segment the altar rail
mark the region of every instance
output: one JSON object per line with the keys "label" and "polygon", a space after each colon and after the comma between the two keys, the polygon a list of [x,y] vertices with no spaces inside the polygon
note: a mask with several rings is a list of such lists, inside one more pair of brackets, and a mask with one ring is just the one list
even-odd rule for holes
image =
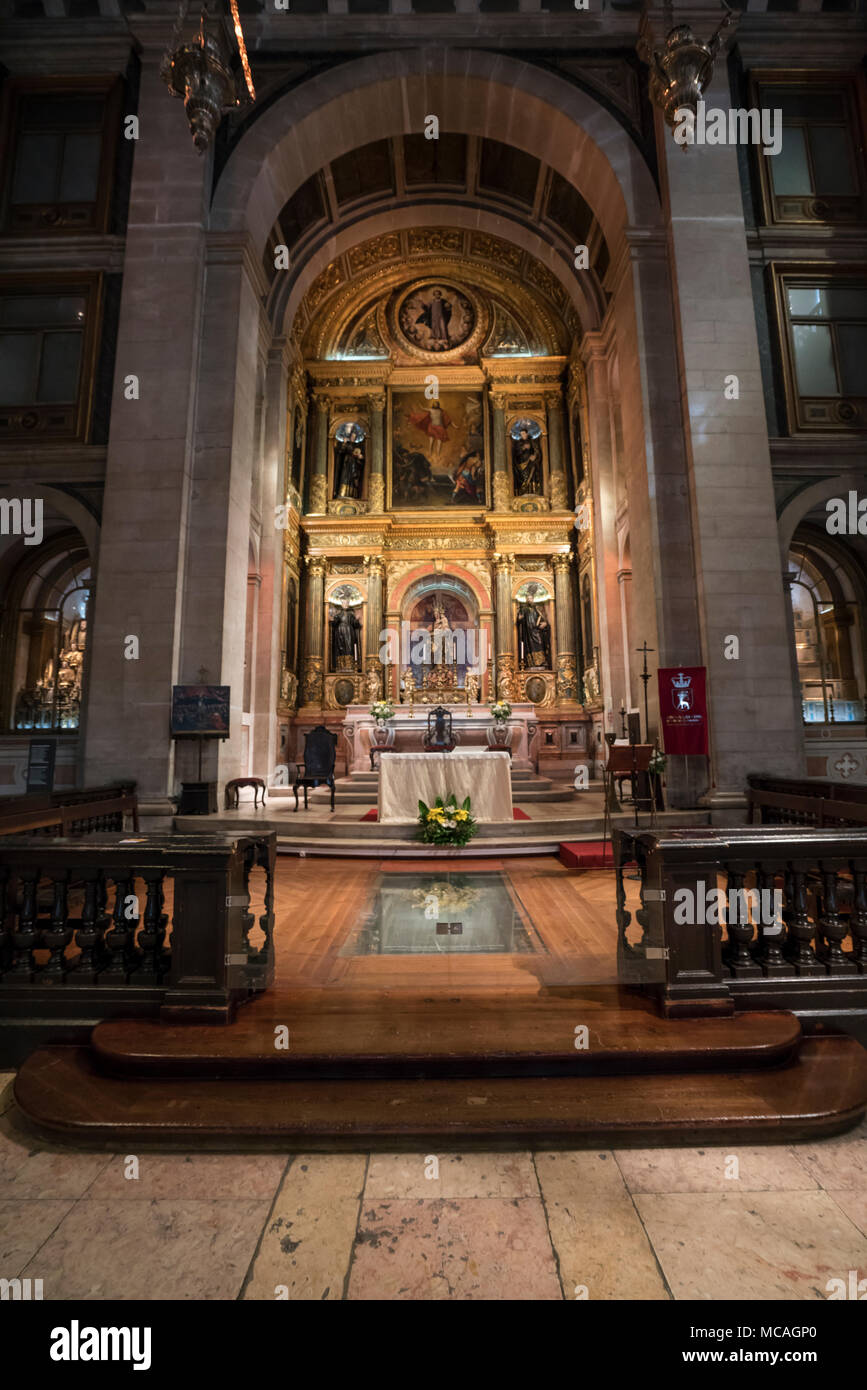
{"label": "altar rail", "polygon": [[[791,1009],[808,1021],[851,1025],[863,1040],[867,1031],[867,829],[811,829],[785,826],[726,829],[686,829],[663,832],[618,829],[613,832],[617,893],[619,978],[654,993],[664,1015],[698,1016],[747,1009]],[[637,880],[638,907],[627,896],[631,877]]]}
{"label": "altar rail", "polygon": [[867,787],[841,785],[830,781],[780,778],[752,775],[748,779],[749,822],[765,825],[840,826],[867,825]]}
{"label": "altar rail", "polygon": [[107,787],[91,788],[0,799],[0,836],[40,833],[50,836],[87,834],[99,831],[121,831],[128,827],[137,832],[139,827],[137,799],[134,782]]}
{"label": "altar rail", "polygon": [[0,840],[0,1066],[18,1064],[39,1042],[83,1041],[97,1020],[109,1017],[156,1017],[171,1021],[230,1022],[239,1003],[273,983],[273,888],[276,836],[149,834],[137,837],[96,833],[80,840],[8,837]]}

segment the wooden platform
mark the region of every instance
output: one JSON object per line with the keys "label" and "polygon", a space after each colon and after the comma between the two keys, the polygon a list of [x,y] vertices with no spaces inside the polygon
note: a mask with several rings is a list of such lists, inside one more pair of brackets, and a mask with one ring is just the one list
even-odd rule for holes
{"label": "wooden platform", "polygon": [[725,1073],[560,1077],[286,1081],[243,1079],[130,1080],[105,1077],[97,1070],[93,1053],[81,1048],[47,1048],[33,1054],[15,1080],[15,1098],[28,1120],[43,1136],[84,1146],[191,1146],[247,1150],[257,1147],[306,1150],[359,1149],[396,1150],[441,1147],[561,1147],[780,1142],[836,1134],[860,1120],[867,1105],[867,1054],[853,1039],[835,1038],[803,1043],[796,1060],[783,1068],[737,1070]]}
{"label": "wooden platform", "polygon": [[[102,1071],[118,1076],[173,1078],[191,1076],[295,1079],[409,1076],[588,1075],[730,1069],[741,1066],[771,1066],[791,1062],[802,1039],[798,1019],[784,1012],[743,1014],[733,1019],[665,1021],[641,997],[623,998],[615,988],[603,988],[555,998],[518,999],[507,1006],[490,996],[416,1002],[379,998],[323,1006],[322,997],[282,995],[279,1010],[244,1011],[232,1028],[171,1026],[144,1021],[107,1021],[96,1026],[92,1042],[95,1061]],[[283,1017],[289,1030],[289,1047],[275,1049],[274,1018]],[[586,1045],[576,1049],[575,1028],[586,1026]]]}
{"label": "wooden platform", "polygon": [[[646,997],[616,983],[613,875],[608,871],[572,872],[553,858],[444,860],[436,872],[500,869],[513,902],[531,924],[538,948],[530,954],[356,955],[347,950],[381,874],[394,881],[432,868],[427,861],[282,860],[277,864],[276,987],[246,1004],[231,1026],[167,1025],[141,1020],[112,1020],[97,1025],[89,1047],[50,1046],[33,1053],[16,1077],[15,1095],[24,1120],[46,1137],[83,1146],[151,1145],[223,1148],[413,1149],[421,1146],[559,1146],[781,1141],[840,1132],[867,1112],[867,1053],[853,1038],[803,1037],[798,1019],[782,1011],[695,1020],[663,1020]],[[288,1048],[274,1046],[278,1029],[288,1029]],[[576,1029],[586,1029],[587,1046],[576,1049]],[[632,908],[636,884],[626,884]]]}

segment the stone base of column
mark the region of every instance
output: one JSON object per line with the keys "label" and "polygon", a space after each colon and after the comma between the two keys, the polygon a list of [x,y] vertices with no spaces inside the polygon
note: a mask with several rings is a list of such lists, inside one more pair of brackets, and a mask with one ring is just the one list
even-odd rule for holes
{"label": "stone base of column", "polygon": [[327,506],[327,480],[325,476],[317,475],[310,480],[309,495],[309,514],[325,514]]}
{"label": "stone base of column", "polygon": [[697,799],[698,806],[711,812],[712,825],[725,826],[742,826],[747,824],[748,799],[744,792],[736,790],[711,789]]}
{"label": "stone base of column", "polygon": [[302,699],[304,708],[321,706],[323,697],[323,662],[321,658],[315,657],[306,657],[304,661],[304,671],[302,687]]}
{"label": "stone base of column", "polygon": [[501,470],[494,473],[492,486],[493,494],[493,509],[497,512],[505,512],[510,510],[511,496],[507,474]]}
{"label": "stone base of column", "polygon": [[369,478],[368,493],[368,512],[373,513],[382,513],[385,509],[385,481],[383,476],[379,474],[374,474]]}

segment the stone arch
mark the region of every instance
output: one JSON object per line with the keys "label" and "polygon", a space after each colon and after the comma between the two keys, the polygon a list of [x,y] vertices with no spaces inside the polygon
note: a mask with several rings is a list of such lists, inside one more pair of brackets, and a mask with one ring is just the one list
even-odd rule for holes
{"label": "stone arch", "polygon": [[403,613],[408,600],[422,596],[426,592],[443,587],[446,580],[454,580],[468,601],[477,619],[482,612],[490,609],[491,600],[476,576],[456,563],[449,565],[448,572],[432,570],[428,565],[420,564],[402,577],[390,592],[388,606],[391,613]]}
{"label": "stone arch", "polygon": [[850,490],[858,491],[863,485],[863,475],[852,472],[839,474],[812,484],[798,492],[786,505],[779,514],[778,523],[781,550],[785,567],[788,552],[796,529],[799,524],[818,503],[825,502],[834,497],[845,497]]}
{"label": "stone arch", "polygon": [[552,240],[527,225],[523,219],[504,217],[503,211],[465,205],[444,205],[440,203],[423,206],[414,204],[391,210],[373,211],[340,227],[335,235],[310,250],[293,275],[288,275],[276,285],[269,311],[278,332],[289,333],[298,307],[319,275],[340,256],[366,241],[390,232],[447,224],[451,227],[481,231],[526,251],[555,278],[566,296],[566,302],[574,306],[584,330],[599,329],[606,307],[592,284],[573,272]]}
{"label": "stone arch", "polygon": [[218,178],[210,211],[212,231],[249,233],[259,255],[286,198],[323,164],[365,143],[423,129],[425,116],[436,111],[444,128],[467,134],[498,139],[541,159],[577,188],[594,212],[614,258],[621,248],[625,225],[660,225],[662,216],[658,190],[643,155],[622,125],[599,101],[563,77],[524,61],[480,50],[424,49],[380,52],[332,67],[278,97],[255,118],[239,139]]}

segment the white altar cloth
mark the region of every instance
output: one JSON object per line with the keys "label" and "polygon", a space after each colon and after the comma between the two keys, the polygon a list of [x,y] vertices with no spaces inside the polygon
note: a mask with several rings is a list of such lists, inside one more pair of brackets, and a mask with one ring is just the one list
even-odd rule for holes
{"label": "white altar cloth", "polygon": [[444,801],[453,793],[460,805],[468,794],[471,799],[471,812],[476,820],[482,822],[509,821],[513,819],[509,754],[505,752],[465,749],[459,752],[433,753],[393,753],[382,756],[378,792],[378,820],[381,824],[418,822],[418,803],[420,799],[430,807],[439,795]]}

